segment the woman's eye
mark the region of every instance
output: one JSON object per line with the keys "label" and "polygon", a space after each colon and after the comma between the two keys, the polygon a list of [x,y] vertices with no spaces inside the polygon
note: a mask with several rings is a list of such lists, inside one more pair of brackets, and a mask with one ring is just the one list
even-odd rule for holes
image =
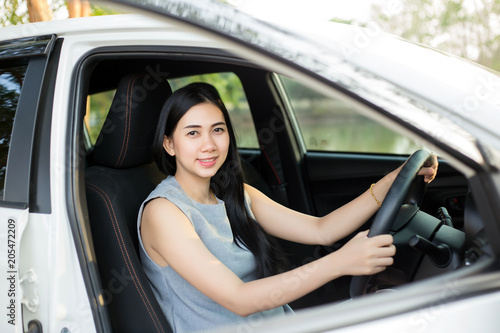
{"label": "woman's eye", "polygon": [[191,131],[186,134],[189,136],[193,136],[197,134],[197,131]]}
{"label": "woman's eye", "polygon": [[222,133],[226,130],[223,128],[216,128],[215,127],[214,132],[218,133]]}

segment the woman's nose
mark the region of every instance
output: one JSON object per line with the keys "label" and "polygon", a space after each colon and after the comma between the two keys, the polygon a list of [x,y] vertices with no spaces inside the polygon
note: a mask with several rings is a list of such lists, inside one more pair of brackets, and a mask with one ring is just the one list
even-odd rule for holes
{"label": "woman's nose", "polygon": [[217,149],[217,147],[213,138],[211,138],[213,137],[209,135],[204,137],[202,145],[202,151],[213,151]]}

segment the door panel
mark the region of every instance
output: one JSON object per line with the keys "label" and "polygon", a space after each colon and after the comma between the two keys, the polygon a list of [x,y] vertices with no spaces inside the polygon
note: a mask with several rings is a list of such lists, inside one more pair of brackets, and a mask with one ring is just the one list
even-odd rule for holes
{"label": "door panel", "polygon": [[[394,169],[403,164],[407,157],[369,154],[312,153],[305,155],[306,174],[311,196],[317,215],[322,216],[348,202],[368,189],[371,183],[375,182]],[[421,209],[435,217],[439,207],[445,207],[449,212],[455,225],[459,227],[463,225],[463,203],[468,192],[467,181],[463,175],[451,167],[444,161],[440,159],[437,178],[428,186]]]}
{"label": "door panel", "polygon": [[[47,35],[0,42],[0,116],[2,120],[0,124],[0,252],[1,259],[0,272],[3,277],[0,282],[0,289],[6,291],[0,299],[5,308],[6,319],[0,323],[0,332],[18,332],[22,330],[23,325],[30,326],[25,320],[27,311],[23,312],[23,302],[29,313],[37,313],[39,301],[35,282],[30,284],[28,276],[35,276],[30,255],[26,256],[30,249],[36,249],[36,244],[25,240],[24,233],[29,227],[30,212],[43,213],[50,212],[49,188],[37,188],[39,177],[48,178],[48,174],[36,168],[45,162],[45,171],[49,171],[49,157],[41,158],[36,149],[44,143],[49,143],[46,136],[41,135],[44,131],[37,130],[37,122],[44,118],[40,111],[40,102],[44,88],[43,83],[46,76],[48,59],[52,51],[55,36]],[[46,197],[40,201],[37,192]]]}
{"label": "door panel", "polygon": [[[305,176],[311,200],[317,216],[323,216],[353,199],[368,189],[371,183],[375,182],[402,164],[408,158],[405,156],[365,154],[329,153],[308,152],[304,157]],[[451,167],[444,161],[440,160],[438,177],[428,186],[421,209],[436,217],[438,208],[442,206],[446,207],[452,217],[455,226],[459,227],[463,226],[463,203],[468,191],[466,178]],[[332,281],[308,295],[291,304],[293,308],[298,309],[336,301],[340,301],[349,298],[350,276],[345,276]],[[321,246],[311,246],[287,242],[281,242],[283,249],[290,254],[289,259],[292,267],[296,267],[335,251],[345,244],[350,237],[346,238],[329,247]],[[371,222],[369,221],[361,228],[369,228]]]}

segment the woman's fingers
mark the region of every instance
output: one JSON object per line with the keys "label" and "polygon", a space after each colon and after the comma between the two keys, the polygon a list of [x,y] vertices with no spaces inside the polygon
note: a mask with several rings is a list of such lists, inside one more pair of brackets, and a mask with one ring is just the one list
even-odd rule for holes
{"label": "woman's fingers", "polygon": [[434,180],[437,174],[438,166],[439,164],[436,155],[432,154],[426,162],[426,166],[422,167],[418,174],[424,176],[424,180],[426,183],[430,183],[433,179]]}
{"label": "woman's fingers", "polygon": [[375,274],[384,270],[386,266],[392,265],[394,261],[392,257],[396,254],[396,248],[393,244],[393,237],[388,234],[379,235],[371,237],[368,237],[368,230],[360,232],[341,248],[338,252],[344,257],[342,261],[345,265],[345,270],[348,275],[368,275]]}
{"label": "woman's fingers", "polygon": [[370,238],[374,243],[375,246],[380,247],[388,246],[392,245],[393,241],[393,239],[392,235],[388,234],[384,234],[380,235],[374,236]]}
{"label": "woman's fingers", "polygon": [[394,256],[396,252],[396,248],[392,243],[391,245],[378,248],[379,250],[378,255],[381,257],[385,257]]}

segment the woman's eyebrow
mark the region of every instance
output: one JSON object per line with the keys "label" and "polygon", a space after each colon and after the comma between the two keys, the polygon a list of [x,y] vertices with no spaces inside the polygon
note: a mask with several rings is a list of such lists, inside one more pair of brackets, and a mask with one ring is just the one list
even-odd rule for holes
{"label": "woman's eyebrow", "polygon": [[[186,129],[195,128],[199,128],[203,127],[201,125],[191,124],[192,125],[187,125],[183,128]],[[218,122],[211,125],[211,127],[214,127],[222,125],[224,125],[225,127],[226,123],[222,121],[220,122]]]}
{"label": "woman's eyebrow", "polygon": [[193,128],[198,128],[202,127],[201,125],[197,125],[193,124],[194,125],[188,125],[184,127],[184,129]]}

